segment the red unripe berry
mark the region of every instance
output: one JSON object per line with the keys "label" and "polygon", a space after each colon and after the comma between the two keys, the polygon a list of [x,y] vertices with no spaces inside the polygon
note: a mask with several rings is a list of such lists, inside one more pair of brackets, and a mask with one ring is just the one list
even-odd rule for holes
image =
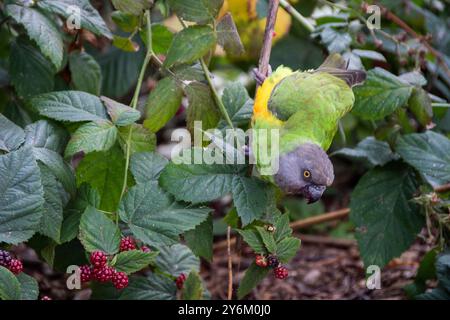
{"label": "red unripe berry", "polygon": [[274,274],[277,279],[284,279],[288,277],[288,270],[287,268],[283,266],[280,266],[274,269]]}
{"label": "red unripe berry", "polygon": [[40,300],[51,300],[53,299],[47,296],[43,296]]}
{"label": "red unripe berry", "polygon": [[12,259],[9,266],[9,270],[13,273],[17,275],[18,274],[20,274],[23,270],[23,265],[21,261],[17,259]]}
{"label": "red unripe berry", "polygon": [[143,252],[147,253],[151,252],[151,249],[150,248],[146,246],[142,246],[141,249]]}
{"label": "red unripe berry", "polygon": [[84,265],[80,267],[80,281],[83,283],[88,282],[92,280],[92,275],[93,271],[91,266],[88,265]]}
{"label": "red unripe berry", "polygon": [[91,264],[95,267],[93,268],[100,268],[105,266],[107,262],[107,257],[105,253],[101,251],[95,251],[91,253],[90,260]]}
{"label": "red unripe berry", "polygon": [[115,288],[119,290],[126,288],[128,286],[129,280],[127,274],[123,272],[115,272],[112,279],[112,282]]}
{"label": "red unripe berry", "polygon": [[181,273],[177,278],[175,281],[176,283],[177,288],[181,290],[183,287],[183,285],[186,279],[186,275],[183,273]]}
{"label": "red unripe berry", "polygon": [[131,237],[124,237],[126,238],[122,238],[120,242],[120,246],[119,251],[122,252],[126,251],[135,250],[136,249],[136,245],[134,239]]}
{"label": "red unripe berry", "polygon": [[93,271],[93,278],[99,282],[103,282],[101,283],[107,282],[112,280],[114,273],[114,269],[108,266],[104,266],[100,268],[94,268]]}
{"label": "red unripe berry", "polygon": [[255,261],[256,265],[257,265],[264,268],[268,266],[268,265],[267,261],[265,257],[261,255],[257,255],[255,259]]}

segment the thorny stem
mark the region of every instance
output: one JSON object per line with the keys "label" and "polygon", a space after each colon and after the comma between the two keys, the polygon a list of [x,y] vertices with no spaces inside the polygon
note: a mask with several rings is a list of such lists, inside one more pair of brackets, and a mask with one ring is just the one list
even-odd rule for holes
{"label": "thorny stem", "polygon": [[285,0],[280,0],[280,5],[293,17],[300,23],[310,32],[314,31],[314,26],[300,13],[287,1]]}
{"label": "thorny stem", "polygon": [[[138,100],[145,74],[147,68],[153,55],[154,55],[152,47],[152,36],[151,23],[150,12],[148,9],[145,13],[147,26],[147,52],[143,64],[141,68],[133,98],[130,105],[133,109],[137,109]],[[126,149],[125,168],[124,177],[120,199],[124,196],[127,187],[128,175],[128,171],[130,162],[131,150],[131,141],[133,129],[132,124],[129,129],[126,145]],[[119,222],[119,216],[120,215],[116,214],[116,226]]]}

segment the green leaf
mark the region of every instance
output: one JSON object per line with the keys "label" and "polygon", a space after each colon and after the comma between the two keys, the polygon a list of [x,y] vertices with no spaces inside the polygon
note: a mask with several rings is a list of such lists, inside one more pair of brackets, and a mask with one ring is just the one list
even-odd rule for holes
{"label": "green leaf", "polygon": [[124,31],[130,33],[134,31],[139,25],[139,17],[136,16],[131,14],[126,13],[119,11],[114,11],[111,15],[111,17],[115,24],[116,24]]}
{"label": "green leaf", "polygon": [[102,95],[101,99],[105,105],[108,113],[110,116],[113,123],[118,126],[126,126],[134,123],[141,118],[141,113],[137,110],[131,108],[125,105],[103,96]]}
{"label": "green leaf", "polygon": [[182,298],[184,300],[201,300],[203,295],[203,288],[201,279],[198,274],[194,271],[192,271],[187,278],[183,285]]}
{"label": "green leaf", "polygon": [[252,248],[255,253],[264,254],[268,253],[265,245],[262,239],[260,234],[256,230],[252,229],[248,229],[246,230],[237,230],[241,236],[242,236],[244,241]]}
{"label": "green leaf", "polygon": [[275,253],[277,249],[277,245],[274,238],[272,233],[268,231],[263,227],[261,227],[257,226],[256,229],[263,242],[265,247],[269,253]]}
{"label": "green leaf", "polygon": [[130,274],[137,272],[143,269],[153,262],[158,254],[158,252],[149,252],[147,253],[140,250],[131,250],[127,251],[121,252],[114,257],[112,264],[117,271],[124,272]]}
{"label": "green leaf", "polygon": [[261,281],[264,279],[269,272],[270,268],[263,268],[256,265],[254,261],[247,270],[243,278],[240,283],[237,294],[239,299],[241,299],[251,292],[254,287]]}
{"label": "green leaf", "polygon": [[448,151],[450,148],[450,140],[442,135],[429,130],[424,133],[418,133],[401,136],[396,146],[396,150],[401,156],[403,160],[418,170],[422,174],[423,174],[429,183],[434,186],[441,185],[450,182],[450,155]]}
{"label": "green leaf", "polygon": [[7,152],[15,150],[24,142],[25,138],[25,134],[22,128],[21,128],[0,113],[0,149]]}
{"label": "green leaf", "polygon": [[71,75],[73,85],[76,90],[82,91],[96,95],[100,94],[102,79],[102,75],[100,66],[96,60],[92,56],[85,52],[74,51],[69,54],[69,64]]}
{"label": "green leaf", "polygon": [[164,63],[164,67],[169,68],[175,65],[182,64],[189,64],[205,55],[216,43],[216,35],[213,29],[208,26],[190,26],[176,34],[169,49]]}
{"label": "green leaf", "polygon": [[115,146],[106,152],[96,152],[86,155],[80,163],[76,171],[77,182],[79,186],[84,182],[90,184],[93,188],[97,190],[101,198],[100,209],[110,212],[116,212],[119,201],[124,177],[125,165],[125,161],[122,152],[118,146]]}
{"label": "green leaf", "polygon": [[200,261],[192,252],[187,246],[180,244],[176,244],[169,247],[168,246],[160,248],[160,253],[156,259],[156,263],[157,267],[171,275],[177,278],[180,274],[184,273],[185,275],[189,274],[192,270],[199,272],[200,266]]}
{"label": "green leaf", "polygon": [[13,273],[4,267],[0,265],[0,300],[21,300],[21,291],[20,284],[18,280]]}
{"label": "green leaf", "polygon": [[56,120],[74,122],[103,120],[107,119],[106,111],[100,99],[97,97],[88,93],[77,91],[60,91],[40,95],[31,99],[31,104],[39,114]]}
{"label": "green leaf", "polygon": [[283,263],[287,263],[288,262],[296,255],[298,250],[300,246],[301,241],[298,239],[294,237],[287,237],[282,240],[278,243],[276,251],[278,259]]}
{"label": "green leaf", "polygon": [[60,240],[60,235],[63,218],[63,192],[61,184],[56,179],[54,175],[44,166],[40,166],[41,180],[44,192],[44,197],[45,201],[43,205],[43,211],[42,218],[40,223],[39,232],[51,238],[58,243]]}
{"label": "green leaf", "polygon": [[356,99],[353,112],[364,119],[376,120],[381,119],[395,111],[399,107],[405,106],[412,92],[412,86],[400,80],[396,76],[381,68],[375,68],[367,72],[367,79],[363,85],[355,87],[354,91]]}
{"label": "green leaf", "polygon": [[232,182],[232,192],[234,204],[236,206],[237,212],[241,219],[244,226],[263,216],[268,202],[266,187],[264,182],[255,178],[251,178],[239,176],[234,176]]}
{"label": "green leaf", "polygon": [[115,144],[117,137],[118,129],[110,121],[96,121],[87,123],[78,128],[72,136],[65,150],[65,157],[70,157],[77,153],[82,151],[86,154],[96,151],[107,151]]}
{"label": "green leaf", "polygon": [[130,130],[131,127],[133,128],[131,134],[131,154],[141,152],[145,152],[154,151],[156,148],[156,135],[140,124],[132,124],[132,126],[121,127],[119,129],[119,142],[125,153]]}
{"label": "green leaf", "polygon": [[28,240],[38,230],[40,221],[42,216],[42,206],[44,202],[42,185],[38,167],[33,155],[31,148],[26,147],[10,153],[6,155],[0,156],[0,189],[0,228],[0,242],[5,242],[11,244],[16,244]]}
{"label": "green leaf", "polygon": [[23,98],[28,98],[35,95],[49,92],[53,90],[54,86],[54,82],[55,68],[35,47],[22,41],[15,41],[11,43],[10,62],[10,70],[11,82],[19,96]]}
{"label": "green leaf", "polygon": [[[253,106],[254,102],[249,96],[244,86],[241,83],[237,82],[229,85],[225,88],[222,96],[222,100],[225,107],[234,125],[239,126],[246,125],[249,123],[253,113]],[[226,127],[226,122],[222,119],[218,127]]]}
{"label": "green leaf", "polygon": [[103,251],[108,254],[113,254],[118,253],[120,241],[120,231],[113,221],[108,218],[101,212],[94,208],[89,206],[81,217],[79,238],[84,247],[87,252],[92,252],[98,250]]}
{"label": "green leaf", "polygon": [[391,259],[400,255],[411,245],[420,230],[424,225],[424,220],[420,213],[420,209],[418,205],[411,201],[417,189],[417,183],[414,173],[410,168],[398,163],[392,163],[384,167],[372,169],[363,176],[354,190],[351,199],[351,220],[358,229],[356,236],[363,261],[365,265],[377,265],[383,268]]}
{"label": "green leaf", "polygon": [[62,36],[53,22],[45,15],[38,10],[30,7],[24,7],[14,4],[6,5],[6,13],[10,16],[18,23],[22,25],[26,30],[29,37],[36,42],[42,53],[52,62],[56,69],[58,69],[62,66],[64,50],[64,46]]}
{"label": "green leaf", "polygon": [[433,112],[431,99],[428,94],[425,90],[421,88],[415,87],[412,93],[408,102],[408,108],[414,116],[421,126],[425,127],[431,123],[433,115]]}
{"label": "green leaf", "polygon": [[127,193],[120,204],[119,209],[119,213],[122,220],[129,226],[130,230],[137,238],[150,245],[171,245],[177,242],[181,233],[193,229],[207,218],[210,209],[206,208],[192,208],[175,202],[171,196],[167,194],[159,187],[157,181],[135,185]]}
{"label": "green leaf", "polygon": [[17,280],[19,281],[20,285],[21,292],[20,297],[21,295],[20,300],[37,300],[39,293],[39,289],[37,281],[32,277],[23,272],[18,275],[17,276]]}
{"label": "green leaf", "polygon": [[106,24],[96,9],[92,6],[88,0],[61,0],[57,1],[51,0],[41,0],[37,2],[38,6],[44,10],[58,14],[67,19],[71,17],[74,13],[73,10],[70,10],[70,7],[76,6],[77,9],[80,9],[80,17],[79,15],[80,23],[82,28],[90,31],[97,35],[101,36],[105,36],[106,38],[111,39],[112,35]]}
{"label": "green leaf", "polygon": [[290,220],[289,217],[289,213],[284,213],[286,214],[279,215],[276,220],[274,224],[275,230],[274,234],[274,238],[277,243],[287,237],[290,237],[292,233],[292,229],[289,225]]}
{"label": "green leaf", "polygon": [[184,234],[184,238],[187,244],[196,256],[202,257],[209,261],[212,261],[213,255],[213,222],[211,214],[205,221],[198,225],[195,229],[188,231]]}
{"label": "green leaf", "polygon": [[129,286],[122,291],[119,298],[121,300],[176,300],[176,286],[174,282],[166,277],[156,274],[150,273],[146,278],[142,277],[133,277],[131,278]]}
{"label": "green leaf", "polygon": [[45,120],[40,120],[25,127],[25,145],[30,146],[37,148],[43,148],[58,153],[62,153],[69,139],[69,135],[64,129],[49,121]]}
{"label": "green leaf", "polygon": [[142,14],[144,10],[149,8],[152,3],[152,1],[146,0],[112,0],[112,2],[115,8],[126,13],[138,16]]}
{"label": "green leaf", "polygon": [[[161,24],[153,24],[151,30],[152,28],[152,49],[155,54],[166,54],[172,42],[174,36],[172,32],[165,26]],[[147,30],[145,27],[140,33],[141,40],[148,46],[147,41]]]}
{"label": "green leaf", "polygon": [[[224,49],[228,55],[233,56],[238,56],[242,55],[245,51],[244,47],[241,41],[238,31],[231,14],[227,13],[222,17],[217,25],[217,34],[218,42]],[[257,3],[264,3],[262,1]]]}
{"label": "green leaf", "polygon": [[430,291],[418,296],[417,299],[422,300],[428,300],[426,299],[435,300],[450,300],[450,276],[449,278],[450,270],[450,252],[447,250],[440,254],[437,259],[436,264],[436,274],[439,281],[438,287]]}
{"label": "green leaf", "polygon": [[322,43],[327,47],[329,53],[341,53],[347,50],[351,43],[352,39],[349,33],[345,32],[338,31],[330,27],[326,27],[321,31],[320,35]]}
{"label": "green leaf", "polygon": [[159,154],[155,152],[140,152],[132,155],[130,161],[130,169],[137,183],[145,183],[151,181],[157,181],[162,171],[168,163],[168,160]]}
{"label": "green leaf", "polygon": [[380,53],[376,51],[370,50],[366,50],[354,49],[353,48],[352,53],[362,58],[365,58],[376,61],[386,62],[386,58]]}
{"label": "green leaf", "polygon": [[187,127],[192,134],[194,134],[194,121],[201,121],[203,130],[211,129],[216,127],[220,119],[220,114],[217,108],[210,89],[208,85],[193,81],[185,88],[190,107],[187,110],[186,122],[187,120]]}
{"label": "green leaf", "polygon": [[169,4],[171,9],[179,16],[188,21],[192,21],[201,23],[213,21],[218,14],[223,3],[223,0],[169,0]]}
{"label": "green leaf", "polygon": [[113,45],[117,48],[123,51],[128,52],[135,52],[139,51],[139,45],[131,39],[130,38],[114,35],[113,38]]}
{"label": "green leaf", "polygon": [[147,100],[146,107],[146,119],[144,122],[144,126],[153,132],[156,132],[164,126],[177,112],[180,106],[183,95],[183,91],[176,81],[176,80],[170,77],[166,77],[158,82],[157,86],[150,94]]}
{"label": "green leaf", "polygon": [[391,161],[398,159],[398,155],[394,154],[391,149],[388,143],[384,141],[380,141],[373,137],[368,137],[363,140],[359,142],[355,148],[343,148],[333,152],[332,156],[336,155],[351,159],[367,162],[369,164],[373,166],[382,166]]}

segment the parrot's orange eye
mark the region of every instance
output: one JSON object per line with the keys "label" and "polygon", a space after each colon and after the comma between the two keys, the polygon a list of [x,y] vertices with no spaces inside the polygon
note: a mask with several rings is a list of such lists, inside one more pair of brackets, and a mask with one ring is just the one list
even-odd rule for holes
{"label": "parrot's orange eye", "polygon": [[306,170],[303,172],[303,176],[306,178],[310,178],[311,176],[311,175],[310,171]]}

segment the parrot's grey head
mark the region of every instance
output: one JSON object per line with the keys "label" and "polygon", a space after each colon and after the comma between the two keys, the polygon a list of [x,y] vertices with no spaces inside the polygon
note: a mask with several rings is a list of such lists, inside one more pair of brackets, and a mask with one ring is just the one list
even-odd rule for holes
{"label": "parrot's grey head", "polygon": [[289,194],[301,194],[307,199],[308,203],[312,203],[318,201],[327,187],[331,185],[334,179],[333,166],[328,156],[324,150],[317,145],[309,143],[304,143],[294,150],[288,153],[281,155],[279,161],[279,170],[274,176],[276,184],[285,192]]}

